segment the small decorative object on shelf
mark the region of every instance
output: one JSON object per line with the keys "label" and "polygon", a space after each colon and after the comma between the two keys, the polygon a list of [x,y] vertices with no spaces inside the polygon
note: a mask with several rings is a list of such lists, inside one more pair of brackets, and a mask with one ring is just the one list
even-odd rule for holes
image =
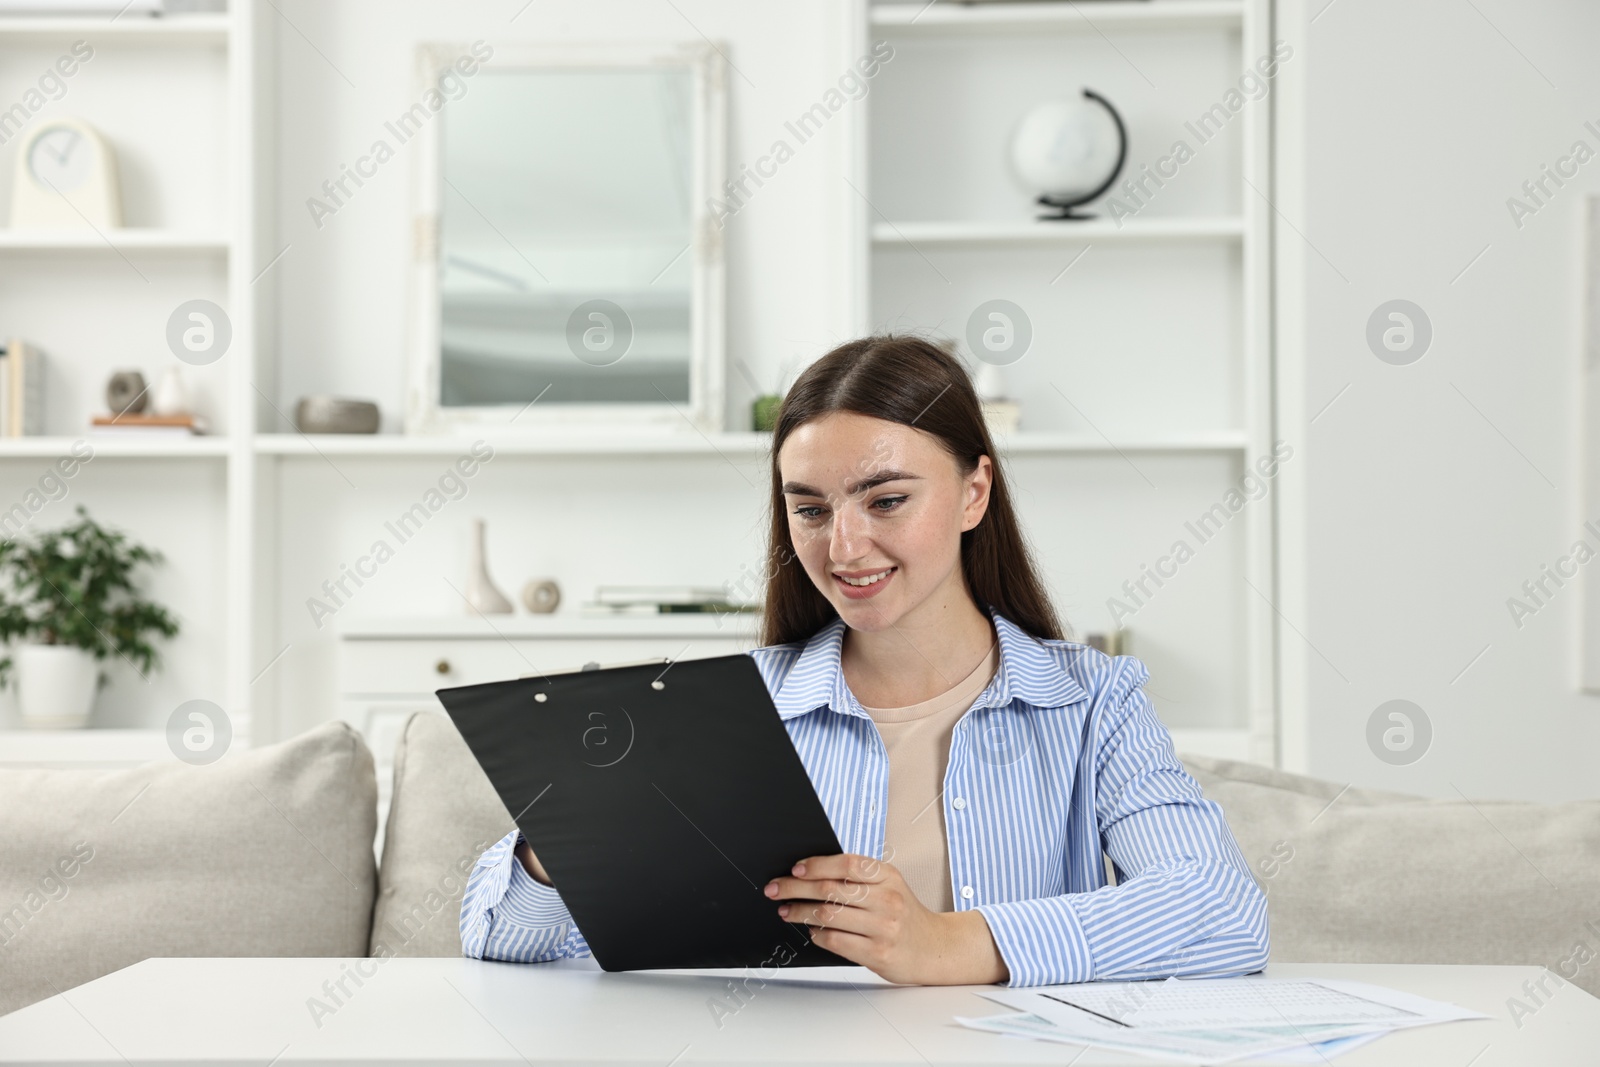
{"label": "small decorative object on shelf", "polygon": [[310,434],[374,434],[378,432],[380,421],[379,407],[370,401],[340,398],[324,395],[313,395],[302,398],[296,406],[295,423],[300,432]]}
{"label": "small decorative object on shelf", "polygon": [[1126,655],[1130,653],[1130,632],[1125,628],[1120,628],[1106,633],[1087,633],[1083,639],[1083,643],[1110,656]]}
{"label": "small decorative object on shelf", "polygon": [[[79,728],[87,723],[100,679],[98,663],[115,655],[146,676],[159,665],[159,655],[151,640],[157,636],[171,638],[179,632],[179,624],[164,608],[139,596],[134,574],[140,567],[161,562],[161,554],[129,540],[124,533],[102,527],[79,505],[77,522],[63,528],[0,540],[0,641],[27,641],[16,652],[19,709],[26,725],[44,728]],[[7,680],[14,660],[9,653],[0,659],[0,684]]]}
{"label": "small decorative object on shelf", "polygon": [[1046,102],[1035,107],[1021,121],[1012,139],[1012,164],[1024,187],[1038,194],[1036,203],[1054,210],[1038,217],[1042,220],[1078,220],[1096,217],[1073,210],[1107,192],[1120,173],[1127,156],[1127,133],[1120,115],[1104,97],[1085,87],[1081,98]]}
{"label": "small decorative object on shelf", "polygon": [[486,551],[486,523],[482,518],[473,520],[473,530],[470,545],[470,555],[465,596],[471,609],[478,614],[508,614],[513,612],[513,605],[495,585],[487,570]]}
{"label": "small decorative object on shelf", "polygon": [[776,394],[767,394],[755,398],[752,404],[752,429],[757,432],[772,432],[775,428],[777,417],[783,398]]}
{"label": "small decorative object on shelf", "polygon": [[536,614],[549,614],[555,612],[560,602],[561,597],[559,585],[552,579],[530,579],[524,586],[521,593],[522,602],[529,612]]}
{"label": "small decorative object on shelf", "polygon": [[192,414],[190,394],[180,367],[176,365],[170,365],[163,372],[161,377],[152,391],[150,407],[152,414],[159,416],[184,416]]}
{"label": "small decorative object on shelf", "polygon": [[148,386],[141,372],[135,370],[115,371],[109,379],[106,388],[106,403],[113,417],[142,413],[149,404]]}
{"label": "small decorative object on shelf", "polygon": [[672,614],[718,614],[760,612],[760,604],[732,603],[726,589],[713,587],[673,586],[630,586],[626,587],[598,587],[594,601],[581,606],[580,612],[587,615],[618,616]]}
{"label": "small decorative object on shelf", "polygon": [[5,348],[0,350],[0,437],[41,436],[45,431],[45,373],[43,352],[28,343],[14,338],[7,342]]}
{"label": "small decorative object on shelf", "polygon": [[986,361],[981,363],[975,376],[975,387],[980,399],[984,417],[992,434],[1009,435],[1016,432],[1020,424],[1020,403],[1006,397],[1001,366]]}
{"label": "small decorative object on shelf", "polygon": [[12,229],[113,229],[122,227],[121,199],[115,155],[103,137],[84,120],[67,117],[53,117],[37,123],[25,137],[16,157],[10,220]]}

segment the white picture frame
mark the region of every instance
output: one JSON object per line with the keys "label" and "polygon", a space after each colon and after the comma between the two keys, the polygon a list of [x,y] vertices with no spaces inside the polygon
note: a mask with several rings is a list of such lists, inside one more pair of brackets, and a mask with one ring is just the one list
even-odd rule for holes
{"label": "white picture frame", "polygon": [[[441,404],[441,294],[439,252],[442,193],[442,123],[426,122],[418,132],[413,164],[413,249],[410,276],[407,383],[403,426],[407,434],[446,434],[496,426],[508,432],[580,428],[693,433],[719,433],[724,427],[726,366],[724,241],[711,207],[721,194],[726,172],[726,62],[712,43],[495,45],[492,58],[483,65],[498,72],[513,69],[681,68],[691,73],[694,105],[691,117],[691,285],[689,402],[540,405],[448,406]],[[417,93],[437,85],[442,73],[473,52],[466,44],[424,43],[417,51]]]}

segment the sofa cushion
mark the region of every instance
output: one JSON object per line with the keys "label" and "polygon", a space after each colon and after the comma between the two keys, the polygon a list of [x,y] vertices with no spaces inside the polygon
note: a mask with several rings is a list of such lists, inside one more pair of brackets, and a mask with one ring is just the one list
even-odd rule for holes
{"label": "sofa cushion", "polygon": [[170,760],[122,771],[0,769],[0,1015],[150,957],[253,956],[362,956],[366,951],[376,880],[373,858],[376,791],[372,757],[356,732],[337,722],[275,745],[236,749],[214,764],[198,767]]}
{"label": "sofa cushion", "polygon": [[441,712],[426,711],[413,714],[406,723],[395,751],[393,794],[386,826],[370,949],[371,956],[460,956],[459,915],[467,875],[481,853],[515,827],[512,819],[452,722]]}
{"label": "sofa cushion", "polygon": [[1254,875],[1268,897],[1272,960],[1303,962],[1460,963],[1543,966],[1593,994],[1600,995],[1600,799],[1553,804],[1493,800],[1431,799],[1399,793],[1353,788],[1248,763],[1186,755],[1182,760],[1208,797],[1220,803]]}

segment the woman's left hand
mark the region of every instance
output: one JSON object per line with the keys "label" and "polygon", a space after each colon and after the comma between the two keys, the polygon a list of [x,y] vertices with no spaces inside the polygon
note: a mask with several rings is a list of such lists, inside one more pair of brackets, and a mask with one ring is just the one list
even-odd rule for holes
{"label": "woman's left hand", "polygon": [[791,877],[776,878],[765,887],[765,894],[775,901],[788,901],[777,908],[783,920],[812,926],[812,942],[852,962],[868,968],[891,982],[914,984],[982,984],[1003,981],[1010,976],[982,914],[975,910],[935,914],[921,904],[892,863],[854,854],[808,857],[795,865]]}

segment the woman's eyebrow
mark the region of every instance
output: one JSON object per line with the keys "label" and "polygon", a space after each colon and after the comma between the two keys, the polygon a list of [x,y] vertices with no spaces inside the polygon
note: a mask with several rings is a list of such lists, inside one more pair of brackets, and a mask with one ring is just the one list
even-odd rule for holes
{"label": "woman's eyebrow", "polygon": [[901,470],[884,470],[846,487],[847,495],[853,496],[871,489],[881,484],[893,481],[906,480],[919,480],[919,476]]}
{"label": "woman's eyebrow", "polygon": [[[885,470],[846,486],[846,495],[854,496],[888,482],[902,480],[920,480],[920,476],[898,470]],[[782,484],[782,492],[791,495],[823,497],[827,495],[813,487],[802,483],[789,481]]]}

